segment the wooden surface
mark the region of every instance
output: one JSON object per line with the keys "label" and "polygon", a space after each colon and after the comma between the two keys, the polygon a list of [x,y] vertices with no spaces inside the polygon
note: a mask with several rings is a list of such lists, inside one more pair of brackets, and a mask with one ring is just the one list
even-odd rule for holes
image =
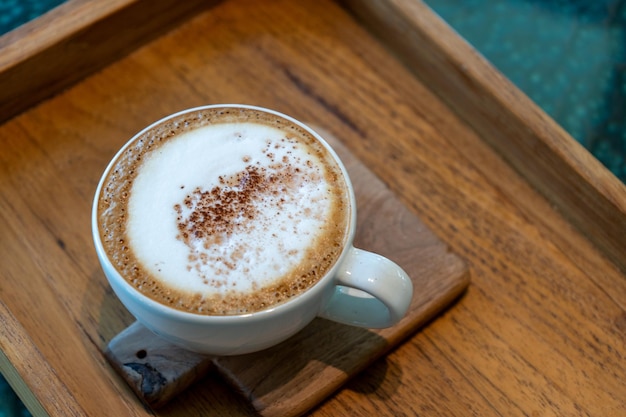
{"label": "wooden surface", "polygon": [[290,339],[270,349],[247,355],[212,358],[208,356],[186,352],[174,345],[166,343],[135,322],[109,342],[105,355],[142,401],[155,408],[161,407],[201,377],[210,369],[215,369],[258,414],[267,417],[288,417],[301,415],[320,403],[358,373],[413,334],[457,298],[466,288],[469,282],[469,273],[465,263],[440,240],[408,209],[394,195],[383,183],[344,146],[327,132],[317,129],[334,148],[344,163],[354,186],[357,205],[357,231],[354,245],[385,255],[403,267],[413,282],[414,292],[410,307],[405,317],[393,327],[377,330],[362,329],[318,319]]}
{"label": "wooden surface", "polygon": [[183,2],[176,0],[67,0],[46,14],[23,25],[0,37],[0,123],[44,99],[49,97],[133,50],[142,44],[180,23],[185,19],[216,0],[187,0]]}
{"label": "wooden surface", "polygon": [[[360,374],[310,413],[317,416],[369,415],[508,415],[622,415],[626,401],[626,276],[611,249],[573,219],[584,209],[570,202],[579,189],[614,201],[594,208],[611,219],[611,224],[593,223],[598,232],[612,234],[622,246],[624,189],[539,111],[526,111],[522,121],[512,111],[528,101],[462,43],[417,0],[424,24],[436,27],[440,38],[454,45],[454,56],[447,58],[432,36],[421,37],[423,50],[439,51],[432,62],[457,67],[456,79],[466,81],[444,89],[432,73],[446,67],[406,66],[366,28],[367,24],[331,0],[279,1],[225,0],[65,91],[0,126],[0,316],[0,367],[32,410],[57,415],[150,415],[101,354],[108,341],[133,321],[112,294],[97,263],[90,236],[90,208],[97,181],[112,154],[137,130],[162,116],[184,108],[207,103],[241,102],[271,107],[320,126],[332,133],[450,248],[468,262],[473,280],[466,294],[454,306]],[[211,374],[159,411],[157,415],[249,415],[253,410]],[[516,162],[493,142],[514,132],[518,148],[525,139],[541,153],[522,152],[520,158],[531,165],[557,143],[568,152],[548,152],[555,174],[538,180]],[[481,80],[488,75],[498,87],[501,106],[495,106],[493,93]],[[468,109],[483,100],[489,111],[477,119],[467,118],[479,111]],[[581,183],[553,182],[575,171]],[[451,100],[456,87],[460,101]]]}

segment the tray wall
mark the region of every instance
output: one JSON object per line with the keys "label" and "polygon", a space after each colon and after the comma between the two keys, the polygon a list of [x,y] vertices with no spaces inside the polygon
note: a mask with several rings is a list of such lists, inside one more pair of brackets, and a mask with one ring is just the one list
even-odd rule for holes
{"label": "tray wall", "polygon": [[179,24],[185,19],[198,13],[201,8],[210,6],[218,1],[189,0],[182,2],[174,0],[162,0],[154,2],[149,0],[118,0],[108,1],[86,0],[69,0],[60,6],[0,37],[0,122],[5,121],[43,100],[68,87],[90,74],[131,52],[141,45]]}
{"label": "tray wall", "polygon": [[534,187],[559,209],[568,220],[584,234],[613,262],[622,270],[626,272],[626,238],[626,186],[527,97],[461,38],[423,2],[418,0],[343,0],[344,4],[393,50],[400,59],[456,112],[490,145]]}

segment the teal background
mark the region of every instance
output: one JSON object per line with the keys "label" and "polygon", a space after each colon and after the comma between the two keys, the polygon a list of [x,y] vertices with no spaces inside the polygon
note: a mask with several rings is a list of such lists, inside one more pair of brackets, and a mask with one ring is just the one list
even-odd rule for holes
{"label": "teal background", "polygon": [[[424,0],[427,4],[544,110],[620,179],[626,183],[626,123],[624,116],[626,105],[626,0]],[[64,0],[0,0],[0,35],[7,32],[61,4]],[[30,416],[4,379],[0,375],[0,417]]]}
{"label": "teal background", "polygon": [[0,35],[5,33],[41,15],[64,2],[64,0],[0,0]]}
{"label": "teal background", "polygon": [[481,53],[620,179],[626,183],[626,122],[624,115],[626,104],[626,8],[624,0],[425,0],[425,2]]}

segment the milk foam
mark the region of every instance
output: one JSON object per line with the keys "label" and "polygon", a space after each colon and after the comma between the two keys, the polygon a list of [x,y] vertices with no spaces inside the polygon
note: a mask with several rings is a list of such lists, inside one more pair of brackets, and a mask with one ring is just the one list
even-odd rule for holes
{"label": "milk foam", "polygon": [[[128,239],[137,257],[153,275],[167,285],[181,290],[206,294],[223,293],[230,289],[248,293],[280,279],[300,263],[308,248],[314,245],[331,205],[328,184],[323,181],[320,162],[296,141],[287,139],[281,130],[257,124],[218,124],[188,132],[166,143],[144,161],[134,182],[129,203]],[[227,227],[216,230],[206,214],[222,210],[220,204],[235,204],[234,209],[240,212],[228,220]],[[245,182],[252,174],[261,175],[257,187],[265,187],[262,191],[247,189]],[[204,219],[188,224],[193,212],[202,209],[202,202],[205,207]],[[273,175],[279,181],[269,184]],[[224,193],[230,196],[232,201],[227,202]]]}

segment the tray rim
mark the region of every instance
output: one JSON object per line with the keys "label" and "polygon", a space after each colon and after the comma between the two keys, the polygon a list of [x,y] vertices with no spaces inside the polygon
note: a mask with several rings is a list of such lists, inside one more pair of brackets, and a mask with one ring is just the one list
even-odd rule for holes
{"label": "tray rim", "polygon": [[459,35],[422,0],[339,0],[360,19],[362,24],[383,42],[407,68],[420,78],[490,146],[534,188],[556,207],[571,224],[582,233],[613,263],[622,271],[626,272],[626,237],[626,186],[588,151]]}
{"label": "tray rim", "polygon": [[177,26],[200,10],[220,0],[188,0],[181,2],[174,0],[160,0],[156,2],[148,0],[66,0],[65,2],[34,19],[0,36],[0,123],[5,122],[128,54],[147,42]]}

